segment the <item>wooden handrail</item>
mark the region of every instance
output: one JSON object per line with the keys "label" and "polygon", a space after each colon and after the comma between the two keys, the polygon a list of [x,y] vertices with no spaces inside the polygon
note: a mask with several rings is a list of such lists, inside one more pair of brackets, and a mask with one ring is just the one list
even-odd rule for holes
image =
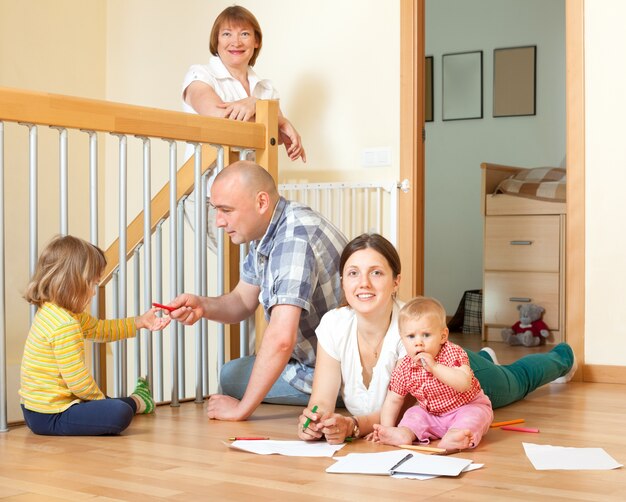
{"label": "wooden handrail", "polygon": [[[225,159],[229,158],[230,146],[257,150],[257,162],[268,170],[277,180],[277,101],[258,101],[256,122],[242,122],[98,100],[18,89],[0,87],[0,121],[7,121],[111,133],[168,139],[202,144],[202,174],[206,172],[216,159],[215,150],[206,144],[221,144],[225,149]],[[151,201],[151,229],[154,233],[157,223],[169,216],[169,184],[165,184]],[[179,170],[177,176],[177,200],[192,192],[194,184],[194,160],[192,156]],[[127,260],[143,239],[143,210],[133,220],[127,228]],[[112,278],[112,272],[119,266],[119,238],[106,249],[107,266],[101,282],[102,287]]]}
{"label": "wooden handrail", "polygon": [[235,121],[208,117],[191,114],[83,98],[0,87],[0,120],[97,131],[202,143],[210,143],[256,149],[265,149],[266,127],[260,123]]}

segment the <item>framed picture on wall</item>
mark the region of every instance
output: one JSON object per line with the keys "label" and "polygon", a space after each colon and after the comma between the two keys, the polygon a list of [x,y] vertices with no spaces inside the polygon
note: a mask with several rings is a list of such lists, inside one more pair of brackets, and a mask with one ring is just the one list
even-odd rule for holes
{"label": "framed picture on wall", "polygon": [[433,82],[433,57],[428,55],[425,59],[425,122],[432,122],[434,119],[434,105]]}
{"label": "framed picture on wall", "polygon": [[483,118],[483,82],[482,78],[483,66],[483,51],[472,51],[468,52],[445,54],[442,57],[442,121],[452,120],[475,119]]}
{"label": "framed picture on wall", "polygon": [[536,46],[525,46],[521,47],[502,48],[494,50],[493,117],[527,116],[536,114]]}

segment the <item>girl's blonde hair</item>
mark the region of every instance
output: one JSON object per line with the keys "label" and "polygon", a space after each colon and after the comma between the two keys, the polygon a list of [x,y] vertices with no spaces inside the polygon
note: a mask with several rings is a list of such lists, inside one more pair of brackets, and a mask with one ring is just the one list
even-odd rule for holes
{"label": "girl's blonde hair", "polygon": [[428,315],[436,317],[442,328],[445,328],[447,323],[445,309],[439,301],[433,298],[418,296],[406,303],[400,310],[398,320],[399,327],[408,320],[412,319],[416,320]]}
{"label": "girl's blonde hair", "polygon": [[106,264],[104,252],[99,248],[82,239],[71,236],[57,236],[48,243],[41,253],[34,274],[23,295],[27,302],[40,307],[46,302],[51,302],[65,309],[75,313],[81,313],[89,300],[94,282],[98,280],[104,271]]}

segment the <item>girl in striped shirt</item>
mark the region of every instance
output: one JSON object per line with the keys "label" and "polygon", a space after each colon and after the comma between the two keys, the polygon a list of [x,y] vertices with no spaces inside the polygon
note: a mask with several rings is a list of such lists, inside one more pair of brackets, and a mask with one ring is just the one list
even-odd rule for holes
{"label": "girl in striped shirt", "polygon": [[95,342],[111,342],[135,336],[138,329],[161,330],[170,323],[170,317],[157,317],[155,307],[140,316],[114,320],[100,320],[84,312],[91,302],[106,265],[105,256],[101,249],[81,239],[71,236],[60,236],[53,239],[40,254],[35,273],[23,297],[38,308],[26,341],[21,368],[21,405],[26,423],[33,433],[47,435],[101,435],[118,434],[127,428],[135,414],[154,412],[154,403],[147,381],[140,377],[134,392],[128,397],[109,399],[102,393],[85,364],[84,340],[89,339]]}

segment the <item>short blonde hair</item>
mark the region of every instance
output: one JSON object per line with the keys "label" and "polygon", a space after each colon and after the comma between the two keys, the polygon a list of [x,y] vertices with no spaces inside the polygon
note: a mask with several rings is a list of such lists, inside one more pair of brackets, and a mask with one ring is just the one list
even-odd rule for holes
{"label": "short blonde hair", "polygon": [[213,56],[218,56],[218,45],[219,31],[224,23],[231,23],[235,26],[250,26],[254,32],[256,41],[259,45],[254,50],[248,66],[254,66],[261,49],[263,36],[260,25],[255,16],[248,10],[241,6],[233,5],[223,10],[216,18],[213,25],[210,36],[210,51]]}
{"label": "short blonde hair", "polygon": [[74,313],[80,313],[85,308],[91,293],[92,284],[101,277],[106,265],[105,253],[99,248],[82,239],[71,236],[57,236],[50,241],[40,255],[35,272],[23,295],[27,302],[40,307],[46,302],[51,302]]}
{"label": "short blonde hair", "polygon": [[445,309],[439,301],[433,298],[428,297],[418,296],[406,303],[399,312],[398,323],[400,330],[405,321],[419,319],[425,316],[435,316],[443,329],[447,326]]}

